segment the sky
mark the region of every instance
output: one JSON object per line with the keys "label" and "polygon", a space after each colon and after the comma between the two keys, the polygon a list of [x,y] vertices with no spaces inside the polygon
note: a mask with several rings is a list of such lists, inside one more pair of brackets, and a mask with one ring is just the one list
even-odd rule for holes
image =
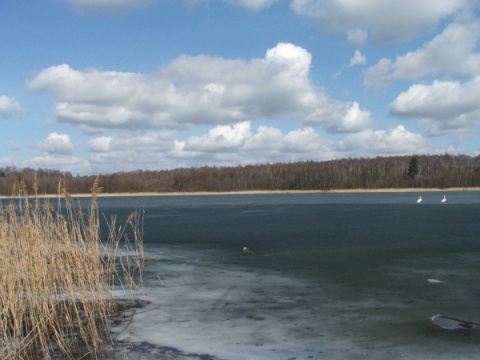
{"label": "sky", "polygon": [[138,170],[155,170],[209,166],[242,166],[254,164],[421,154],[462,154],[473,156],[480,155],[480,48],[480,0],[80,0],[0,0],[0,167],[57,169],[79,176]]}

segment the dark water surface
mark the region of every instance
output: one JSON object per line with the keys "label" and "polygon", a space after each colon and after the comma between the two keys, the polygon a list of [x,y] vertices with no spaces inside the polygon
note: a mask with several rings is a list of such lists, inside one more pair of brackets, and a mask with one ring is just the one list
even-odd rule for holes
{"label": "dark water surface", "polygon": [[[480,323],[480,192],[448,192],[446,203],[441,203],[444,193],[422,193],[294,194],[140,197],[100,198],[101,211],[123,218],[133,209],[145,209],[144,239],[147,258],[145,266],[145,298],[150,304],[121,335],[128,341],[142,341],[177,348],[188,353],[205,354],[221,359],[480,359],[480,330],[444,330],[431,323],[430,317],[441,314]],[[254,254],[243,253],[243,247],[248,247]],[[420,205],[415,202],[420,194],[424,200]]]}

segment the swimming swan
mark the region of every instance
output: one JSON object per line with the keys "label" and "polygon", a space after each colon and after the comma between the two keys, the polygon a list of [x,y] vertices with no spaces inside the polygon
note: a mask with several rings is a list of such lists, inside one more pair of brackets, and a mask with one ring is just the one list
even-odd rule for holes
{"label": "swimming swan", "polygon": [[422,201],[422,197],[420,196],[417,201],[417,203],[421,203]]}
{"label": "swimming swan", "polygon": [[444,195],[443,199],[440,201],[443,203],[445,203],[447,199],[446,200],[446,195]]}

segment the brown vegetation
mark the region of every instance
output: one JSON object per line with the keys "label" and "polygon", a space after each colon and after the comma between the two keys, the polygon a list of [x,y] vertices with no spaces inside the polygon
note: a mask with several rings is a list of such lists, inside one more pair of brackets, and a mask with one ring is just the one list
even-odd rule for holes
{"label": "brown vegetation", "polygon": [[103,241],[100,237],[97,198],[100,189],[96,181],[92,189],[91,205],[87,213],[73,204],[71,196],[63,189],[63,197],[58,199],[57,209],[48,201],[40,202],[36,197],[32,199],[27,196],[25,183],[20,183],[16,188],[17,197],[0,209],[0,251],[2,258],[0,273],[2,288],[0,295],[0,359],[47,359],[65,357],[69,359],[88,358],[99,358],[105,350],[105,345],[111,343],[109,325],[112,317],[117,311],[117,302],[110,292],[116,284],[132,290],[140,285],[143,259],[139,218],[137,213],[132,213],[123,229],[116,232],[115,219],[111,222],[108,238]]}
{"label": "brown vegetation", "polygon": [[[185,168],[157,171],[147,171],[141,170],[101,175],[100,180],[106,193],[162,192],[209,192],[287,190],[326,190],[349,189],[398,189],[416,187],[429,188],[480,187],[480,156],[473,157],[462,155],[419,155],[417,156],[400,156],[335,160],[318,162],[313,161],[229,167],[211,167]],[[33,183],[35,172],[38,176],[39,194],[55,194],[57,181],[62,178],[72,193],[87,193],[94,176],[73,176],[69,173],[43,169],[37,170],[30,169],[0,168],[0,195],[8,196],[12,185],[19,177],[29,184]]]}

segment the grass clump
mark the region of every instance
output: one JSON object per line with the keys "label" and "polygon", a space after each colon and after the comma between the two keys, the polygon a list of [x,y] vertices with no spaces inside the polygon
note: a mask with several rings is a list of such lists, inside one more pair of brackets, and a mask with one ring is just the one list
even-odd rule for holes
{"label": "grass clump", "polygon": [[56,209],[49,200],[39,201],[38,196],[28,197],[24,184],[17,186],[17,198],[0,208],[0,254],[2,261],[0,268],[2,287],[0,294],[0,359],[47,359],[63,357],[70,359],[101,357],[112,340],[109,325],[113,316],[117,313],[118,303],[111,291],[120,287],[130,292],[134,301],[133,290],[141,284],[143,257],[141,218],[137,212],[132,213],[124,226],[116,231],[115,218],[110,222],[106,239],[101,239],[99,212],[97,205],[97,197],[101,189],[95,180],[89,209],[85,214],[79,205],[74,205],[72,198],[65,189],[61,190]]}

